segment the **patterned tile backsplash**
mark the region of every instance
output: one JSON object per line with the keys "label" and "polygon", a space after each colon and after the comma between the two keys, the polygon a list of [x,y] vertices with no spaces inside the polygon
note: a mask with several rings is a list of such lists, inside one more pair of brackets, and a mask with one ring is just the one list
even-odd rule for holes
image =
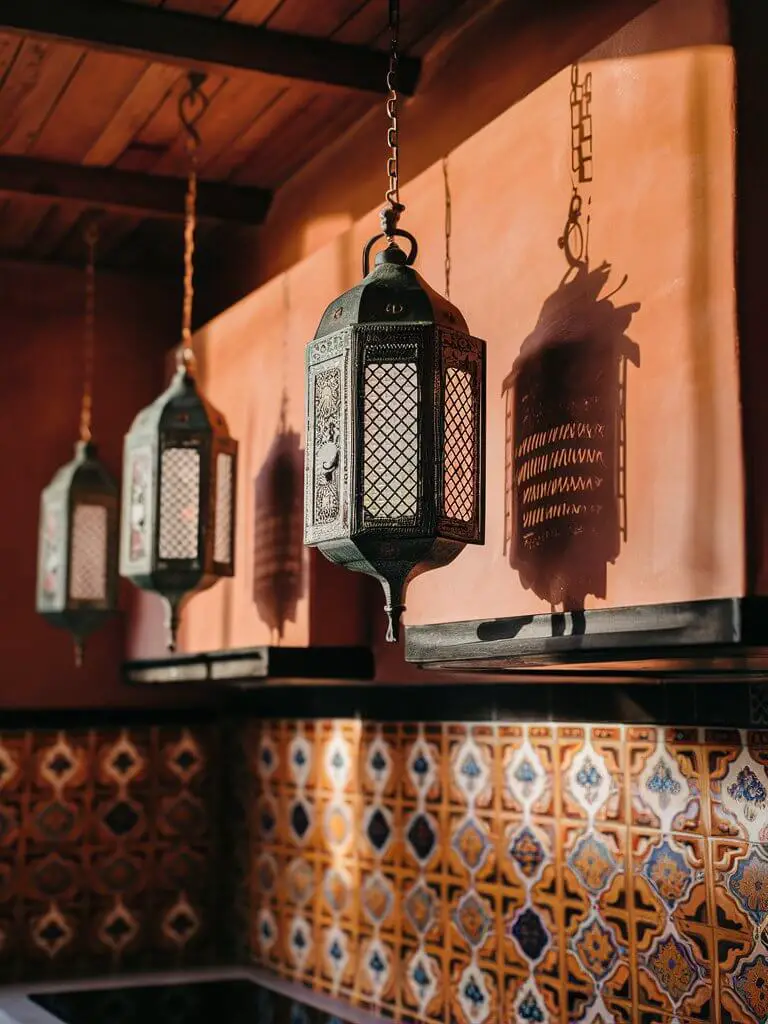
{"label": "patterned tile backsplash", "polygon": [[378,723],[291,720],[248,723],[244,728],[251,783],[249,892],[252,959],[283,975],[408,1022],[644,1024],[718,1021],[724,1024],[768,1023],[768,732],[618,725]]}
{"label": "patterned tile backsplash", "polygon": [[99,728],[4,730],[0,732],[0,981],[100,972],[125,967],[153,967],[211,960],[216,898],[215,781],[210,771],[216,732],[213,727],[151,724],[127,728]]}

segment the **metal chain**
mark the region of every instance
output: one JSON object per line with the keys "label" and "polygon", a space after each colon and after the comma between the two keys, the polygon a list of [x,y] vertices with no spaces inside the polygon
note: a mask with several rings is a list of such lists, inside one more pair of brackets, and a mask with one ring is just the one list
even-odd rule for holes
{"label": "metal chain", "polygon": [[185,206],[183,299],[181,341],[177,354],[177,365],[193,373],[195,366],[195,359],[192,343],[192,314],[194,294],[194,264],[197,196],[197,153],[201,139],[196,125],[209,106],[209,100],[201,88],[205,80],[205,75],[194,73],[189,75],[189,87],[179,100],[179,116],[183,127],[187,134],[187,147],[189,155],[189,166]]}
{"label": "metal chain", "polygon": [[87,249],[87,255],[85,271],[85,307],[84,330],[84,377],[81,407],[79,436],[82,442],[90,442],[92,438],[92,401],[95,355],[95,255],[98,238],[98,227],[95,220],[91,219],[84,230],[84,239]]}
{"label": "metal chain", "polygon": [[390,152],[387,163],[388,187],[386,194],[386,206],[381,213],[382,230],[391,239],[405,206],[400,202],[399,187],[399,166],[398,81],[400,12],[399,0],[389,0],[389,23],[391,38],[389,68],[386,81],[388,90],[386,110],[390,123],[387,134],[387,142]]}
{"label": "metal chain", "polygon": [[451,260],[452,218],[452,199],[450,186],[449,173],[448,156],[442,160],[444,183],[445,209],[445,296],[450,299],[451,271],[452,267]]}

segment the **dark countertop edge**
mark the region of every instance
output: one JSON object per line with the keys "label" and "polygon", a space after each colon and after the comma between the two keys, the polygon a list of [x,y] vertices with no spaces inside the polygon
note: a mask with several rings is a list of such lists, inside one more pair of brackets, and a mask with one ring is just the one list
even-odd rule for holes
{"label": "dark countertop edge", "polygon": [[370,1013],[293,982],[288,981],[260,968],[244,966],[233,966],[101,976],[92,978],[26,983],[0,987],[0,1011],[8,1015],[13,1024],[46,1024],[57,1019],[30,1001],[28,996],[89,990],[93,991],[163,984],[186,984],[209,981],[249,980],[280,995],[303,1003],[330,1015],[336,1015],[349,1024],[383,1024],[384,1018],[374,1016]]}

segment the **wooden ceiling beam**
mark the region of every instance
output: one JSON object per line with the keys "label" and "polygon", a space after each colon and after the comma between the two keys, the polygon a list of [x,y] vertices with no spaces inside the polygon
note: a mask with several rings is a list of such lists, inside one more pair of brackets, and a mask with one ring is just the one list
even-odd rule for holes
{"label": "wooden ceiling beam", "polygon": [[[0,31],[71,43],[106,52],[128,54],[150,62],[178,65],[190,70],[228,75],[235,71],[249,71],[380,94],[384,92],[389,55],[370,48],[162,9],[116,0],[2,0],[0,7]],[[406,96],[414,92],[420,69],[419,60],[401,56],[399,67],[399,87]]]}
{"label": "wooden ceiling beam", "polygon": [[[143,218],[180,219],[184,217],[186,181],[180,178],[122,171],[109,168],[87,167],[43,161],[27,157],[2,155],[0,159],[0,196],[18,196],[37,197],[63,202],[71,202],[112,212],[131,213]],[[199,219],[220,222],[232,222],[242,225],[258,225],[264,222],[272,197],[271,191],[258,188],[237,186],[216,182],[199,181],[197,209]]]}

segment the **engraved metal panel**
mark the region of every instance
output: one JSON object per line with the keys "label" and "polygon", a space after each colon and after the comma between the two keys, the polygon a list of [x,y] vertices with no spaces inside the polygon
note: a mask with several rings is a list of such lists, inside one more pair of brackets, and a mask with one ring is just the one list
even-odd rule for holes
{"label": "engraved metal panel", "polygon": [[228,564],[232,558],[232,522],[233,458],[229,453],[218,452],[216,463],[215,529],[214,542],[214,561],[221,564]]}
{"label": "engraved metal panel", "polygon": [[39,547],[38,590],[40,603],[47,608],[58,608],[64,605],[65,579],[65,526],[66,516],[63,503],[59,501],[43,503],[40,526],[41,538]]}
{"label": "engraved metal panel", "polygon": [[340,453],[339,425],[341,406],[341,375],[339,367],[332,367],[316,374],[314,382],[315,442],[314,518],[316,523],[326,524],[337,521],[341,507],[338,468]]}
{"label": "engraved metal panel", "polygon": [[151,553],[152,510],[150,501],[152,488],[152,450],[148,445],[134,450],[127,455],[126,477],[127,483],[124,514],[128,522],[128,529],[124,532],[127,542],[123,552],[124,559],[131,567],[147,561]]}
{"label": "engraved metal panel", "polygon": [[102,602],[106,599],[107,579],[107,543],[108,515],[107,508],[102,505],[79,504],[74,509],[71,535],[70,596],[72,600]]}
{"label": "engraved metal panel", "polygon": [[198,554],[200,485],[200,454],[196,448],[171,447],[163,450],[161,462],[159,540],[158,554],[161,559],[176,560],[194,560]]}
{"label": "engraved metal panel", "polygon": [[449,366],[445,375],[444,417],[444,513],[447,517],[464,522],[470,522],[474,516],[475,498],[475,468],[476,448],[474,394],[472,376],[468,371]]}
{"label": "engraved metal panel", "polygon": [[364,381],[364,427],[363,506],[365,518],[376,520],[389,520],[413,517],[417,514],[419,493],[419,386],[417,365],[413,362],[373,362],[366,365]]}
{"label": "engraved metal panel", "polygon": [[307,348],[305,492],[305,519],[304,540],[308,545],[344,536],[349,530],[349,450],[350,438],[349,407],[349,368],[351,329],[346,329],[334,335],[314,341]]}

